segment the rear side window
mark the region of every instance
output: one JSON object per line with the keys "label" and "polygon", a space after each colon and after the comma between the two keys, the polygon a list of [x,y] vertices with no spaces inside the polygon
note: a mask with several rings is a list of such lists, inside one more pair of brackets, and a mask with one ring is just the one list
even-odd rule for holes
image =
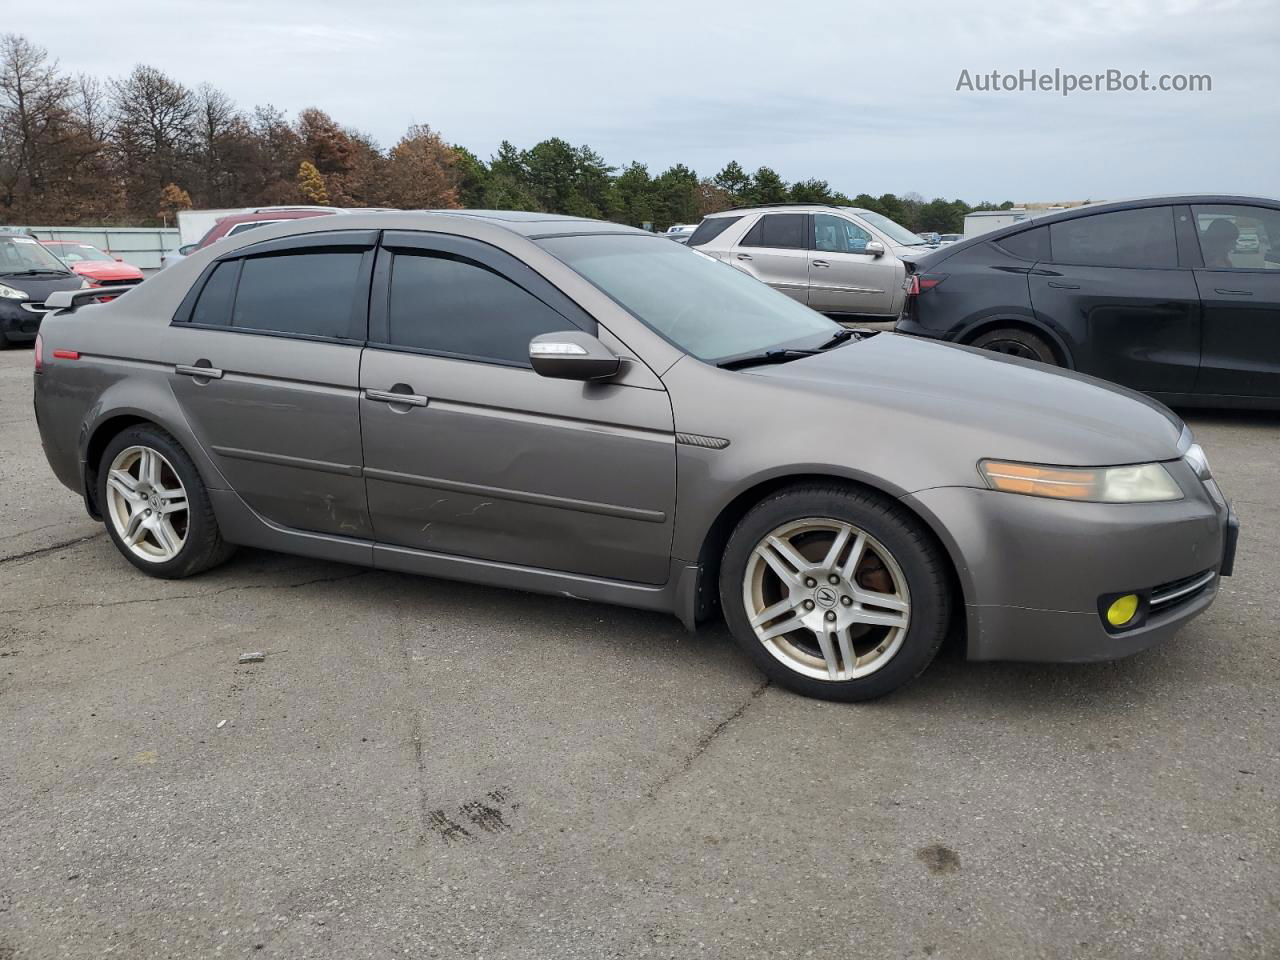
{"label": "rear side window", "polygon": [[741,242],[740,246],[763,247],[789,249],[806,249],[805,229],[807,214],[769,214],[762,217],[748,232]]}
{"label": "rear side window", "polygon": [[239,261],[224,261],[217,265],[201,291],[190,318],[191,323],[206,325],[227,325],[230,321],[232,304],[234,297],[237,274],[240,266]]}
{"label": "rear side window", "polygon": [[228,231],[227,236],[234,236],[255,229],[283,222],[278,220],[264,220],[260,221],[245,222],[235,225]]}
{"label": "rear side window", "polygon": [[742,220],[741,216],[711,218],[703,220],[695,230],[687,242],[687,246],[694,247],[699,246],[709,242],[719,236],[732,225]]}
{"label": "rear side window", "polygon": [[1057,263],[1111,267],[1150,268],[1169,268],[1178,266],[1172,207],[1154,207],[1091,215],[1049,225],[1053,261]]}
{"label": "rear side window", "polygon": [[364,339],[364,330],[357,330],[357,297],[364,289],[360,276],[363,253],[331,250],[247,258],[243,262],[232,317],[232,327],[337,339]]}
{"label": "rear side window", "polygon": [[1010,235],[993,242],[1005,252],[1017,258],[1029,261],[1047,260],[1050,258],[1049,231],[1047,227],[1042,226]]}
{"label": "rear side window", "polygon": [[575,325],[538,298],[500,274],[473,261],[459,257],[397,253],[392,264],[388,318],[390,344],[468,358],[528,366],[529,341],[538,334],[575,329]]}

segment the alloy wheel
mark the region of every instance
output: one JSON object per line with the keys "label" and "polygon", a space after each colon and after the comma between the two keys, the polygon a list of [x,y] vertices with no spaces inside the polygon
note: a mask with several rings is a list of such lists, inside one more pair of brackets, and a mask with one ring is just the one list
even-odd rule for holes
{"label": "alloy wheel", "polygon": [[184,547],[189,526],[189,510],[186,490],[169,460],[151,447],[131,446],[122,450],[112,461],[106,481],[109,519],[121,541],[134,555],[153,563],[163,563],[174,559]]}
{"label": "alloy wheel", "polygon": [[887,665],[901,648],[909,628],[911,607],[906,580],[897,561],[883,544],[853,524],[830,518],[808,518],[787,522],[766,535],[750,554],[743,579],[743,601],[751,627],[766,650],[793,671],[815,679],[845,681],[867,676]]}

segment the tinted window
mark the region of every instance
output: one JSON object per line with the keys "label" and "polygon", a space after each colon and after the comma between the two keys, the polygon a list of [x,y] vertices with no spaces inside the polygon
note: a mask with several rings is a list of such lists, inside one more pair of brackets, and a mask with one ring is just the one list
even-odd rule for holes
{"label": "tinted window", "polygon": [[1048,227],[1042,226],[1029,230],[1025,230],[994,241],[1001,249],[1015,257],[1030,261],[1047,260],[1050,256]]}
{"label": "tinted window", "polygon": [[835,253],[864,253],[867,242],[873,239],[870,233],[846,219],[828,214],[814,214],[814,250]]}
{"label": "tinted window", "polygon": [[364,292],[360,277],[362,253],[351,251],[318,251],[244,259],[236,296],[232,322],[234,327],[344,339],[364,339],[364,330],[357,331],[355,321],[358,294]]}
{"label": "tinted window", "polygon": [[1049,225],[1053,260],[1058,263],[1118,267],[1142,267],[1151,268],[1174,267],[1178,264],[1171,207],[1157,207],[1091,215]]}
{"label": "tinted window", "polygon": [[389,309],[389,336],[392,344],[469,357],[528,365],[529,341],[538,334],[575,329],[575,325],[528,292],[497,273],[469,260],[441,256],[397,254],[393,263]]}
{"label": "tinted window", "polygon": [[686,243],[690,246],[700,246],[714,239],[724,232],[728,227],[741,220],[741,216],[733,217],[717,217],[703,220],[695,230]]}
{"label": "tinted window", "polygon": [[1197,235],[1206,267],[1213,269],[1280,269],[1280,211],[1267,208],[1233,205],[1193,207]]}
{"label": "tinted window", "polygon": [[805,249],[805,226],[806,214],[771,214],[763,217],[751,229],[741,242],[740,246],[753,246],[792,249]]}
{"label": "tinted window", "polygon": [[237,273],[239,266],[239,261],[226,261],[218,264],[206,282],[196,303],[190,319],[191,323],[214,325],[225,325],[229,323]]}

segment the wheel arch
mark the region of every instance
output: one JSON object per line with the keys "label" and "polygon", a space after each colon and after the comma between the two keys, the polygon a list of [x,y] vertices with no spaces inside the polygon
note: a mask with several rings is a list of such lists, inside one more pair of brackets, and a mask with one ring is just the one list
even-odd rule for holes
{"label": "wheel arch", "polygon": [[1051,326],[1037,319],[1033,319],[1023,315],[1002,315],[982,319],[964,328],[955,338],[955,342],[965,345],[972,345],[973,341],[984,334],[999,329],[1010,329],[1021,330],[1046,340],[1061,365],[1067,369],[1075,370],[1075,362],[1073,354],[1065,339]]}
{"label": "wheel arch", "polygon": [[962,571],[968,571],[954,540],[932,513],[920,510],[905,493],[867,478],[821,470],[783,473],[757,479],[725,503],[704,533],[698,555],[699,587],[696,592],[699,602],[698,619],[706,619],[714,614],[716,605],[707,601],[719,596],[717,586],[724,549],[733,531],[750,509],[768,497],[789,487],[811,484],[834,484],[873,494],[895,503],[913,517],[931,536],[946,562],[948,582],[954,593],[953,626],[966,627],[966,598],[972,590]]}

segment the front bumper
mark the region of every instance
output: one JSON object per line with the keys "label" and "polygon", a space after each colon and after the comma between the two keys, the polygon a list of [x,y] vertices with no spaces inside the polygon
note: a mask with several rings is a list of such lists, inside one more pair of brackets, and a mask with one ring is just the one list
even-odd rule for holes
{"label": "front bumper", "polygon": [[11,342],[33,341],[38,332],[43,313],[26,309],[27,301],[20,301],[0,297],[0,333]]}
{"label": "front bumper", "polygon": [[[935,520],[956,563],[965,596],[969,659],[1070,662],[1104,660],[1126,656],[1161,642],[1210,605],[1217,594],[1220,576],[1231,573],[1238,522],[1214,483],[1202,484],[1184,463],[1169,464],[1184,491],[1184,499],[1171,503],[1131,504],[1078,503],[960,487],[933,488],[905,498],[906,503]],[[1099,608],[1100,598],[1128,591],[1156,598],[1141,624],[1130,629],[1107,629]]]}

